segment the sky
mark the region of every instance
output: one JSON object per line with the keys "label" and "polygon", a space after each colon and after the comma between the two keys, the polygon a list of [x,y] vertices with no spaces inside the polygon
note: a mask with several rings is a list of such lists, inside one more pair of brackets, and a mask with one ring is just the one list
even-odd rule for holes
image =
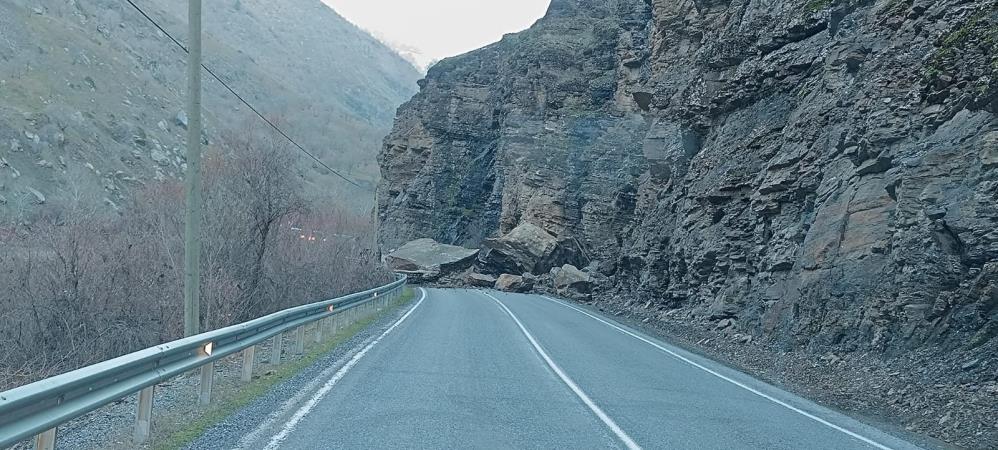
{"label": "sky", "polygon": [[417,62],[423,66],[432,61],[467,52],[497,41],[505,34],[526,29],[545,13],[551,0],[323,0],[342,16],[400,50],[412,49]]}

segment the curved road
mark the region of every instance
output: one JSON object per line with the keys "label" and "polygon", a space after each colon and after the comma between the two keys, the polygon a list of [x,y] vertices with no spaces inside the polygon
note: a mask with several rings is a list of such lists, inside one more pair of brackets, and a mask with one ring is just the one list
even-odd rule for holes
{"label": "curved road", "polygon": [[399,320],[361,345],[323,375],[321,380],[242,438],[239,448],[302,449],[355,448],[525,448],[804,449],[912,449],[918,447],[884,432],[624,326],[575,305],[541,296],[459,289],[421,289],[416,302]]}

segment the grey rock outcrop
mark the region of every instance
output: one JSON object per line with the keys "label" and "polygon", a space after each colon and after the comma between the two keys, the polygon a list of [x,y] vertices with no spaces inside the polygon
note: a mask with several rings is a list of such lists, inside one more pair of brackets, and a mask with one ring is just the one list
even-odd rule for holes
{"label": "grey rock outcrop", "polygon": [[[644,0],[553,0],[547,15],[530,29],[473,52],[442,61],[430,69],[418,95],[401,107],[380,156],[379,221],[383,248],[423,235],[470,247],[489,246],[527,222],[554,236],[576,236],[581,251],[601,276],[594,289],[596,300],[643,306],[641,315],[682,308],[701,321],[735,319],[742,331],[788,348],[865,350],[896,356],[923,345],[966,351],[995,352],[998,318],[991,294],[998,284],[985,265],[998,260],[998,122],[998,46],[996,1],[876,2],[782,0],[774,3]],[[525,261],[509,256],[508,272],[520,273]]]}
{"label": "grey rock outcrop", "polygon": [[46,203],[46,197],[38,190],[29,186],[25,188],[25,189],[32,199],[32,202],[40,205]]}
{"label": "grey rock outcrop", "polygon": [[497,278],[493,276],[487,274],[483,274],[475,272],[471,272],[466,275],[464,282],[468,285],[476,287],[492,287],[496,284]]}
{"label": "grey rock outcrop", "polygon": [[[187,114],[185,110],[180,110],[176,115],[174,120],[174,124],[186,130],[188,127],[188,118]],[[165,125],[160,127],[161,129],[165,131]]]}
{"label": "grey rock outcrop", "polygon": [[566,264],[561,267],[551,269],[552,281],[554,287],[559,294],[575,298],[586,297],[591,293],[593,285],[592,277],[587,273],[580,270],[572,265]]}
{"label": "grey rock outcrop", "polygon": [[501,274],[497,279],[495,283],[494,288],[498,290],[510,292],[526,292],[532,288],[532,283],[524,278],[524,276],[508,274]]}
{"label": "grey rock outcrop", "polygon": [[577,263],[581,258],[574,240],[556,237],[540,227],[530,223],[522,223],[509,232],[499,237],[486,239],[483,244],[483,250],[479,258],[480,265],[483,269],[496,273],[527,273],[540,274],[548,272],[551,268],[567,263]]}
{"label": "grey rock outcrop", "polygon": [[409,242],[385,256],[385,262],[390,269],[399,273],[405,273],[417,281],[430,281],[438,279],[443,275],[456,273],[468,268],[472,265],[479,251],[478,249],[470,249],[458,246],[443,244],[428,238],[424,238]]}

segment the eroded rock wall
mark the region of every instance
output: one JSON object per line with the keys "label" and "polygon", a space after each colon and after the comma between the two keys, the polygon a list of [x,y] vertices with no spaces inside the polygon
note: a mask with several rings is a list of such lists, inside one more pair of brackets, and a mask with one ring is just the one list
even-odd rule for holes
{"label": "eroded rock wall", "polygon": [[526,221],[579,241],[598,283],[596,301],[620,301],[653,315],[684,307],[703,320],[735,319],[739,330],[791,347],[899,352],[925,344],[993,352],[998,341],[998,55],[998,7],[994,0],[772,1],[554,0],[548,14],[530,29],[474,52],[442,61],[431,69],[418,94],[402,107],[380,157],[383,179],[379,192],[380,239],[385,251],[421,236],[470,247]]}

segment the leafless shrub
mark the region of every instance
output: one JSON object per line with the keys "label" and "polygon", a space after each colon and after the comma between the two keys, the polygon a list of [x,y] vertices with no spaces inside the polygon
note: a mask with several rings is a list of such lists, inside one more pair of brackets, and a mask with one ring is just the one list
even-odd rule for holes
{"label": "leafless shrub", "polygon": [[[136,194],[121,215],[107,216],[94,209],[73,207],[38,215],[26,226],[0,225],[0,300],[0,390],[180,337],[182,333],[183,213],[183,187],[178,181],[151,184]],[[230,136],[225,147],[211,150],[205,159],[204,219],[202,229],[202,322],[205,329],[221,327],[301,303],[332,297],[388,281],[374,255],[372,226],[369,219],[306,199],[292,152],[273,141]]]}

